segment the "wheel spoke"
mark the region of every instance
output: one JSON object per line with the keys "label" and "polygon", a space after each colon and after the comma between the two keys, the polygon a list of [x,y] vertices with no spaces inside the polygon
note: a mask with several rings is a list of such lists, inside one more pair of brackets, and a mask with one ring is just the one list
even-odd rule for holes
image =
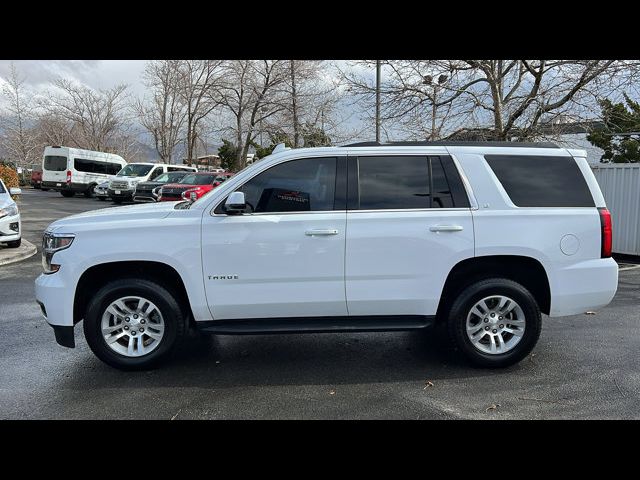
{"label": "wheel spoke", "polygon": [[153,331],[149,329],[147,329],[144,333],[155,340],[160,340],[162,337],[163,336],[161,332],[159,333]]}
{"label": "wheel spoke", "polygon": [[154,311],[155,307],[150,301],[147,307],[144,311],[145,315],[149,316],[151,313],[152,312]]}
{"label": "wheel spoke", "polygon": [[505,316],[511,312],[517,305],[514,301],[509,300],[509,302],[505,307],[500,310],[500,313],[504,316]]}
{"label": "wheel spoke", "polygon": [[132,312],[131,311],[126,305],[122,299],[116,301],[111,305],[114,305],[118,307],[123,313],[124,314],[129,314]]}
{"label": "wheel spoke", "polygon": [[506,323],[513,326],[520,327],[524,328],[525,324],[525,322],[524,320],[514,319],[507,319]]}
{"label": "wheel spoke", "polygon": [[482,339],[487,333],[486,331],[482,330],[481,330],[479,334],[476,335],[471,337],[471,341],[475,344],[476,344],[480,343]]}
{"label": "wheel spoke", "polygon": [[502,352],[505,348],[505,343],[503,338],[501,334],[499,332],[498,334],[494,336],[497,338],[497,352]]}
{"label": "wheel spoke", "polygon": [[131,336],[129,338],[127,350],[127,354],[130,356],[134,356],[134,349],[135,341],[135,337]]}
{"label": "wheel spoke", "polygon": [[137,337],[137,342],[138,352],[139,354],[143,354],[145,353],[145,349],[143,340],[142,336],[138,336],[140,337]]}
{"label": "wheel spoke", "polygon": [[105,326],[102,330],[103,334],[110,334],[117,330],[124,328],[122,327],[124,326],[120,323],[112,326],[106,327]]}
{"label": "wheel spoke", "polygon": [[122,318],[126,315],[117,310],[113,305],[110,305],[107,309],[106,311],[112,315],[117,318]]}
{"label": "wheel spoke", "polygon": [[513,329],[506,327],[505,326],[504,331],[518,337],[522,337],[524,333],[524,331],[519,329]]}
{"label": "wheel spoke", "polygon": [[491,353],[497,353],[497,349],[495,339],[493,335],[490,335],[490,349]]}
{"label": "wheel spoke", "polygon": [[125,333],[127,332],[123,331],[119,333],[119,334],[108,337],[105,336],[105,339],[109,345],[113,344],[119,340],[121,338],[127,334]]}
{"label": "wheel spoke", "polygon": [[484,318],[486,315],[486,313],[481,311],[477,304],[472,308],[471,313],[481,318]]}
{"label": "wheel spoke", "polygon": [[[488,302],[489,300],[489,298],[482,300],[482,307],[484,308],[485,312],[489,312],[491,309]],[[478,306],[479,304],[475,305]]]}
{"label": "wheel spoke", "polygon": [[506,297],[500,297],[499,303],[497,309],[500,312],[502,312],[505,307],[510,301],[511,300]]}

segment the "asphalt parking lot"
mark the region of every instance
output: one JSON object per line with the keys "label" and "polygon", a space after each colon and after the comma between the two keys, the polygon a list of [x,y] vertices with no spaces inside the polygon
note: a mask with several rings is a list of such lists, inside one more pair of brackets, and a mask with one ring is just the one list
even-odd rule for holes
{"label": "asphalt parking lot", "polygon": [[[0,419],[412,419],[640,419],[640,269],[621,271],[618,292],[612,304],[593,315],[582,315],[553,319],[545,318],[542,335],[534,353],[518,365],[502,370],[485,370],[470,367],[443,344],[437,332],[282,335],[213,337],[203,342],[194,342],[161,369],[147,372],[127,373],[112,369],[95,358],[84,341],[80,324],[76,330],[76,350],[57,346],[52,330],[43,320],[34,299],[34,280],[41,273],[40,254],[19,263],[0,267]],[[52,220],[75,213],[112,205],[83,197],[65,198],[56,193],[26,189],[20,199],[24,237],[40,247],[41,233]]]}

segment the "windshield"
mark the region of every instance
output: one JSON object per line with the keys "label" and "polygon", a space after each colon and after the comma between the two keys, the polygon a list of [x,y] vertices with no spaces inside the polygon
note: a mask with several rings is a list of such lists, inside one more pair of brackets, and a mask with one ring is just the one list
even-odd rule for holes
{"label": "windshield", "polygon": [[153,167],[153,165],[134,164],[130,164],[121,169],[117,174],[117,176],[132,176],[134,177],[147,175]]}
{"label": "windshield", "polygon": [[165,183],[174,183],[179,181],[188,173],[184,172],[171,172],[165,173],[157,177],[153,180],[154,182]]}
{"label": "windshield", "polygon": [[215,174],[189,174],[182,179],[179,183],[183,184],[194,185],[209,185],[213,183],[215,178]]}
{"label": "windshield", "polygon": [[65,171],[67,168],[67,157],[61,156],[44,156],[44,169],[51,171]]}

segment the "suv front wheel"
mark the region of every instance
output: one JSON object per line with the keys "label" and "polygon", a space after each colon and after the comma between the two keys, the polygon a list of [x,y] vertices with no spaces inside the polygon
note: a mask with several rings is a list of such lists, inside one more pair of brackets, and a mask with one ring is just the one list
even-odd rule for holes
{"label": "suv front wheel", "polygon": [[170,355],[177,343],[184,335],[187,321],[174,295],[161,285],[145,279],[127,278],[108,283],[97,292],[89,304],[84,320],[84,329],[85,337],[92,351],[104,362],[116,368],[124,370],[137,370],[153,368]]}
{"label": "suv front wheel", "polygon": [[528,355],[536,344],[541,332],[541,312],[535,299],[529,291],[519,283],[503,278],[493,278],[479,281],[468,286],[459,294],[449,310],[448,325],[450,335],[454,343],[473,364],[484,367],[505,367],[517,363]]}

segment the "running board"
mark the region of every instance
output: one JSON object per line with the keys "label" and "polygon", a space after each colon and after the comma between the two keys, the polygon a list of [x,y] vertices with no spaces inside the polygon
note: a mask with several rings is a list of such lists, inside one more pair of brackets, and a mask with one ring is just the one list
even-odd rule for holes
{"label": "running board", "polygon": [[435,321],[435,316],[427,316],[410,315],[406,316],[374,316],[318,317],[272,318],[261,318],[194,322],[200,332],[219,334],[268,334],[301,333],[357,332],[403,331],[421,329],[432,326]]}

